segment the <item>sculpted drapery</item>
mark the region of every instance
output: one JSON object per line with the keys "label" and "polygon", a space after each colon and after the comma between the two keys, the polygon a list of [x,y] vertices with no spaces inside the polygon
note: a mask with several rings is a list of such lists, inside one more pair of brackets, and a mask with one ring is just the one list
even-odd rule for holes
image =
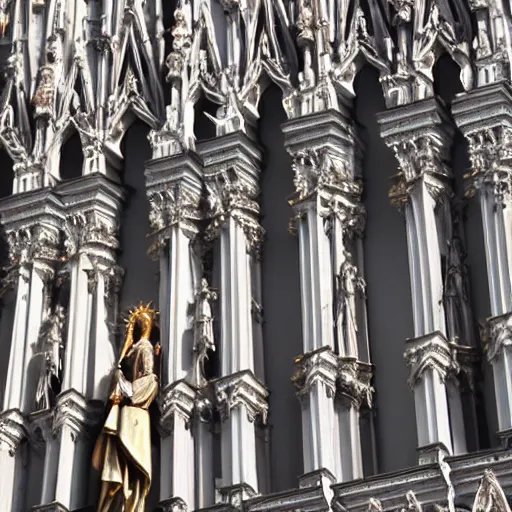
{"label": "sculpted drapery", "polygon": [[[149,406],[157,396],[159,384],[155,369],[155,359],[160,353],[160,345],[153,346],[149,340],[156,314],[149,306],[141,306],[131,313],[128,323],[126,339],[120,357],[114,380],[114,388],[110,398],[111,408],[95,448],[93,456],[93,465],[101,474],[101,491],[97,511],[102,512],[144,512],[146,499],[151,485],[151,447]],[[134,341],[136,327],[140,328],[140,339]]]}

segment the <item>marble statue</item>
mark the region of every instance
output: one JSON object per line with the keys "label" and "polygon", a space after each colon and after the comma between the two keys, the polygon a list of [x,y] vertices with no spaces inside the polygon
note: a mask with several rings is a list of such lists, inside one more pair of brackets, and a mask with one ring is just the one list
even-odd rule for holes
{"label": "marble statue", "polygon": [[54,405],[56,396],[59,390],[62,370],[63,337],[66,318],[63,306],[57,306],[54,313],[49,313],[47,319],[41,327],[38,341],[40,350],[39,354],[41,358],[41,369],[35,397],[36,410],[42,410],[49,409]]}
{"label": "marble statue", "polygon": [[345,252],[345,260],[342,264],[339,273],[336,277],[337,286],[336,303],[336,312],[335,321],[338,326],[342,326],[343,340],[339,340],[340,348],[344,346],[345,355],[351,356],[357,353],[357,334],[358,330],[357,326],[356,307],[356,293],[365,293],[365,284],[363,279],[359,277],[357,268],[352,262],[352,258],[349,252]]}
{"label": "marble statue", "polygon": [[194,388],[203,388],[207,383],[204,368],[205,361],[208,357],[208,351],[215,351],[215,347],[213,327],[213,317],[211,307],[211,302],[217,300],[217,294],[209,289],[207,280],[203,278],[201,281],[200,289],[196,295],[196,302],[194,320],[194,363],[187,380]]}

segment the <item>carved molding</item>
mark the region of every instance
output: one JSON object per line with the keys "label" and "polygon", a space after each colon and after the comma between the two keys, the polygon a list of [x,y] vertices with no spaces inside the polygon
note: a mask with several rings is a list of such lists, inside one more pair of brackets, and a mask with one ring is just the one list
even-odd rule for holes
{"label": "carved molding", "polygon": [[258,221],[260,209],[257,200],[259,190],[247,182],[233,169],[224,173],[217,174],[206,182],[208,209],[207,217],[212,220],[205,231],[205,238],[209,243],[218,237],[227,220],[231,218],[241,227],[246,236],[248,250],[259,256],[265,231]]}
{"label": "carved molding", "polygon": [[416,186],[421,183],[425,185],[429,193],[437,202],[451,197],[452,193],[448,180],[451,174],[445,163],[444,149],[433,133],[432,136],[423,136],[416,139],[392,143],[390,146],[398,163],[399,173],[393,180],[389,193],[390,200],[394,206],[401,207],[407,203]]}
{"label": "carved molding", "polygon": [[178,497],[167,500],[159,502],[157,509],[156,507],[156,512],[188,512],[188,507],[184,500]]}
{"label": "carved molding", "polygon": [[233,511],[238,511],[243,510],[243,502],[256,496],[257,492],[249,485],[245,483],[240,484],[221,488],[219,490],[224,502],[228,505],[226,512]]}
{"label": "carved molding", "polygon": [[408,491],[406,494],[407,507],[401,509],[401,512],[423,512],[423,509],[420,503],[417,499],[413,491]]}
{"label": "carved molding", "polygon": [[485,349],[489,362],[493,362],[500,357],[504,350],[507,350],[512,344],[512,314],[510,313],[490,318],[487,321],[487,326],[484,332]]}
{"label": "carved molding", "polygon": [[292,381],[296,388],[298,397],[301,399],[307,398],[315,386],[322,386],[329,398],[334,398],[336,391],[336,383],[338,376],[338,370],[339,364],[338,359],[330,347],[322,347],[322,348],[300,356],[295,359],[295,367]]}
{"label": "carved molding", "polygon": [[475,131],[469,132],[465,134],[468,141],[469,155],[472,166],[472,172],[465,175],[467,183],[466,196],[471,197],[480,189],[490,191],[494,196],[497,203],[503,205],[511,199],[512,187],[512,128],[508,126],[492,126]]}
{"label": "carved molding", "polygon": [[9,252],[9,263],[11,267],[15,267],[32,263],[35,259],[53,263],[58,259],[60,239],[59,233],[55,228],[46,226],[39,224],[33,224],[25,227],[6,231],[6,236]]}
{"label": "carved molding", "polygon": [[373,400],[372,399],[374,389],[371,385],[371,381],[373,376],[373,372],[372,365],[356,360],[358,359],[347,357],[340,357],[338,371],[338,391],[344,397],[348,398],[351,403],[357,408],[359,408],[364,405],[371,409]]}
{"label": "carved molding", "polygon": [[472,509],[472,512],[485,512],[489,511],[498,512],[511,512],[511,509],[509,505],[505,494],[495,475],[492,470],[486,469],[476,494]]}
{"label": "carved molding", "polygon": [[441,332],[436,332],[431,334],[417,338],[407,340],[407,348],[404,354],[405,364],[410,367],[409,385],[413,388],[418,380],[420,380],[425,371],[430,370],[437,371],[443,382],[453,370],[455,366],[455,352]]}
{"label": "carved molding", "polygon": [[227,420],[233,408],[240,406],[244,409],[249,421],[253,422],[259,417],[264,425],[266,424],[268,413],[268,391],[263,384],[261,384],[250,370],[245,370],[225,377],[219,378],[212,382],[214,389],[217,408],[223,421]]}
{"label": "carved molding", "polygon": [[119,243],[117,237],[117,226],[113,224],[112,220],[103,217],[94,210],[91,210],[73,214],[67,217],[64,226],[65,239],[64,240],[64,246],[67,258],[72,258],[78,254],[80,250],[87,248],[90,251],[98,250],[102,254],[110,255],[113,260],[113,254],[119,247]]}
{"label": "carved molding", "polygon": [[54,411],[54,415],[52,431],[54,436],[64,427],[69,427],[73,441],[76,441],[82,438],[88,438],[94,435],[96,429],[100,426],[101,414],[99,414],[104,404],[94,404],[86,399],[85,397],[73,389],[71,389],[58,394],[56,405]]}
{"label": "carved molding", "polygon": [[200,198],[180,189],[176,186],[174,189],[157,192],[148,192],[148,198],[150,206],[149,220],[152,234],[157,235],[161,238],[164,236],[166,231],[175,226],[179,226],[189,237],[193,238],[198,232],[198,228],[197,224],[203,217],[199,205]]}
{"label": "carved molding", "polygon": [[352,357],[339,357],[327,346],[300,356],[295,359],[295,369],[291,380],[295,386],[298,397],[302,400],[306,399],[316,385],[322,385],[328,397],[333,399],[337,394],[341,399],[348,400],[349,404],[359,409],[363,405],[372,408],[372,395],[374,390],[371,384],[373,374],[371,365],[360,361]]}
{"label": "carved molding", "polygon": [[12,409],[0,413],[0,449],[8,451],[11,456],[14,456],[20,445],[28,437],[28,423],[20,411],[16,409]]}
{"label": "carved molding", "polygon": [[189,386],[185,381],[178,381],[167,386],[161,391],[158,401],[160,412],[159,426],[163,435],[169,435],[173,430],[176,415],[179,415],[184,421],[187,427],[190,428],[190,422],[194,412],[196,397],[196,391]]}
{"label": "carved molding", "polygon": [[316,192],[324,192],[329,196],[335,198],[339,195],[346,196],[357,203],[352,207],[355,213],[359,213],[357,201],[362,193],[362,186],[359,180],[354,179],[351,163],[346,156],[337,154],[327,148],[319,149],[314,148],[301,150],[292,155],[292,169],[294,176],[295,197],[290,204],[296,204],[310,197]]}

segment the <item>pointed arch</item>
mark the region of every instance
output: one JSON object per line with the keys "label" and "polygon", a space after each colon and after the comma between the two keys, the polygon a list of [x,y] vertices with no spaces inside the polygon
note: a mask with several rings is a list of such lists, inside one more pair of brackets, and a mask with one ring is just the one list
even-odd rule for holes
{"label": "pointed arch", "polygon": [[[111,79],[111,91],[115,96],[122,92],[123,85],[128,78],[129,69],[140,85],[142,97],[154,117],[163,120],[164,116],[164,96],[161,82],[163,58],[161,54],[163,50],[161,44],[154,45],[145,21],[144,10],[141,3],[136,3],[131,7],[127,9],[120,25],[118,32],[114,37],[119,50],[114,56]],[[157,34],[157,41],[161,40],[163,34]]]}
{"label": "pointed arch", "polygon": [[504,492],[495,475],[492,470],[486,470],[478,488],[473,505],[472,512],[512,512]]}

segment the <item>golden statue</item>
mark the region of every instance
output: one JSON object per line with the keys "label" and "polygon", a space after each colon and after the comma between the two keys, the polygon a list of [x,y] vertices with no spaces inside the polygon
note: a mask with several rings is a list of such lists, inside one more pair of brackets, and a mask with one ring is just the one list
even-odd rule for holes
{"label": "golden statue", "polygon": [[[114,388],[110,398],[111,408],[93,452],[93,467],[101,473],[101,492],[97,512],[144,512],[146,499],[151,485],[151,443],[149,407],[157,395],[159,384],[155,369],[155,356],[160,356],[160,345],[153,346],[149,340],[157,312],[151,309],[149,304],[140,306],[130,314],[124,346],[121,352],[114,380]],[[136,328],[141,330],[138,341],[134,341]]]}

